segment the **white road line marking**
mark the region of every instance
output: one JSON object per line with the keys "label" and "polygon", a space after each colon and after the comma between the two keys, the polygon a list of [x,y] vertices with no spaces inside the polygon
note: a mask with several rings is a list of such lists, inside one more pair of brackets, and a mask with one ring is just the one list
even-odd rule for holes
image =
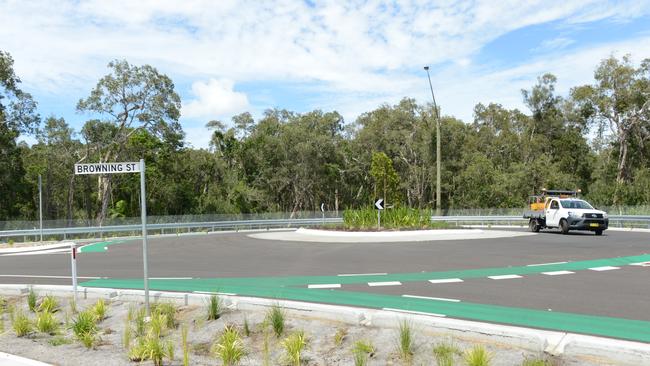
{"label": "white road line marking", "polygon": [[568,263],[567,261],[563,261],[561,262],[553,262],[549,263],[531,264],[527,265],[527,267],[544,266],[549,265],[564,264]]}
{"label": "white road line marking", "polygon": [[649,262],[646,262],[632,263],[628,265],[635,266],[650,267],[650,260]]}
{"label": "white road line marking", "polygon": [[620,269],[620,267],[608,266],[604,266],[602,267],[598,267],[588,268],[589,270],[596,271],[606,271]]}
{"label": "white road line marking", "polygon": [[[4,275],[3,273],[0,277],[17,278],[42,278],[63,279],[71,279],[71,276],[60,276],[38,275]],[[82,279],[104,279],[108,277],[93,277],[77,276],[77,278]]]}
{"label": "white road line marking", "polygon": [[512,275],[502,275],[492,276],[488,276],[488,278],[495,280],[509,279],[513,279],[522,278],[522,276],[514,274],[510,274]]}
{"label": "white road line marking", "polygon": [[434,297],[430,297],[413,295],[409,295],[405,294],[406,295],[402,295],[402,297],[409,298],[421,299],[432,300],[440,301],[455,302],[460,302],[460,300],[456,299],[444,298]]}
{"label": "white road line marking", "polygon": [[573,274],[576,272],[568,271],[562,270],[564,271],[560,271],[542,272],[543,276],[544,275],[554,276],[559,275]]}
{"label": "white road line marking", "polygon": [[193,279],[192,277],[149,277],[150,280],[188,280]]}
{"label": "white road line marking", "polygon": [[358,274],[338,274],[337,276],[343,277],[360,276],[378,276],[387,275],[387,273],[362,273]]}
{"label": "white road line marking", "polygon": [[232,293],[214,292],[197,291],[193,291],[193,293],[200,294],[220,295],[232,296],[236,296],[238,294]]}
{"label": "white road line marking", "polygon": [[322,289],[337,288],[341,288],[341,284],[312,284],[308,285],[309,290],[310,289]]}
{"label": "white road line marking", "polygon": [[413,311],[399,309],[391,308],[382,308],[382,310],[389,311],[404,313],[420,315],[432,316],[439,317],[446,317],[446,315],[442,314]]}
{"label": "white road line marking", "polygon": [[6,254],[2,254],[1,256],[17,256],[32,255],[36,255],[63,254],[70,253],[70,249],[68,248],[63,248],[61,249],[54,249],[42,250],[23,252],[10,253]]}
{"label": "white road line marking", "polygon": [[398,281],[387,281],[385,282],[369,282],[368,285],[372,287],[381,286],[393,286],[402,285],[402,283]]}
{"label": "white road line marking", "polygon": [[449,283],[457,283],[464,282],[462,279],[458,278],[451,278],[447,279],[436,279],[428,280],[429,282],[434,284]]}

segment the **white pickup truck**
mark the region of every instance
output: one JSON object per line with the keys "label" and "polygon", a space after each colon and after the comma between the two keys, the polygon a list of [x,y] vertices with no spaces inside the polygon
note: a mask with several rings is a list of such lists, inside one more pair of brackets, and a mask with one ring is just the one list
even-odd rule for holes
{"label": "white pickup truck", "polygon": [[607,213],[596,209],[584,200],[573,197],[545,197],[543,209],[526,211],[523,218],[529,218],[529,227],[532,232],[539,232],[540,229],[549,228],[559,228],[563,234],[567,234],[571,230],[576,230],[593,231],[597,235],[602,235],[603,231],[607,229],[609,221]]}

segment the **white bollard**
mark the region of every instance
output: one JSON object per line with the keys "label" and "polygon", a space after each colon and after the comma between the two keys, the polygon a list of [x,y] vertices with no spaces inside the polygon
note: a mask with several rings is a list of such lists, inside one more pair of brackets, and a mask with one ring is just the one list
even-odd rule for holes
{"label": "white bollard", "polygon": [[77,278],[76,257],[76,248],[75,243],[71,242],[71,273],[74,298],[75,303],[77,303]]}

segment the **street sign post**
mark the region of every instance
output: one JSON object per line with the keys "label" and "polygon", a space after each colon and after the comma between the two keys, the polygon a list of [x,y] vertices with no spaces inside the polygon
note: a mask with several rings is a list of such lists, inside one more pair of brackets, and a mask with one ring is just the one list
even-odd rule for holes
{"label": "street sign post", "polygon": [[380,230],[381,226],[380,224],[381,222],[380,218],[381,214],[380,214],[381,212],[384,208],[384,200],[380,198],[375,203],[375,207],[377,208],[378,216],[378,230]]}
{"label": "street sign post", "polygon": [[140,193],[142,232],[144,285],[145,299],[145,306],[147,317],[150,313],[149,298],[148,267],[147,234],[146,226],[147,224],[146,211],[146,198],[145,175],[145,163],[143,158],[138,162],[117,162],[105,163],[83,164],[75,164],[74,171],[76,175],[99,174],[140,173]]}

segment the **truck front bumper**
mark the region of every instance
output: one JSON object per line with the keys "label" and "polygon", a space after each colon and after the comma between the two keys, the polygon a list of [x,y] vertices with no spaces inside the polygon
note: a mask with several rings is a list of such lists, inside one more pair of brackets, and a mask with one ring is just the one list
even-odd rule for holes
{"label": "truck front bumper", "polygon": [[602,231],[607,229],[609,221],[607,218],[583,218],[569,217],[567,221],[568,221],[570,229],[577,230]]}

